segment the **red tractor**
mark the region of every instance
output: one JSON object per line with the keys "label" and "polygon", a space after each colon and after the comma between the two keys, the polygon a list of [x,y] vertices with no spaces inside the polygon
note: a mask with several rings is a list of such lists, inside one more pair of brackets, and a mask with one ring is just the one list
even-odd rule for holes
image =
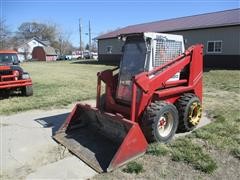
{"label": "red tractor", "polygon": [[[195,128],[198,124],[202,115],[202,69],[203,45],[194,45],[185,51],[184,46],[183,36],[149,32],[145,33],[122,35],[121,39],[125,41],[122,59],[119,67],[112,70],[107,70],[98,73],[97,94],[96,107],[78,103],[54,137],[55,140],[62,144],[93,168],[99,172],[103,172],[110,171],[143,154],[146,150],[149,143],[155,141],[166,143],[171,140],[178,128],[179,129],[189,131]],[[102,85],[102,81],[105,85],[105,93],[101,91]]]}
{"label": "red tractor", "polygon": [[8,95],[11,91],[16,90],[20,91],[22,95],[26,96],[30,96],[33,95],[32,82],[32,81],[28,73],[23,71],[23,69],[19,66],[19,62],[18,57],[16,51],[10,50],[0,50],[0,94],[3,95]]}

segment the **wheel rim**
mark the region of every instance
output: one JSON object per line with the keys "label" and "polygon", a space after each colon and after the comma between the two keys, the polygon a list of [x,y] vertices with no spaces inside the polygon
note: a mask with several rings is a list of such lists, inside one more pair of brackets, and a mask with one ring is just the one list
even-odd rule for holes
{"label": "wheel rim", "polygon": [[174,120],[173,115],[169,112],[164,113],[159,119],[158,124],[157,128],[158,126],[158,132],[160,136],[164,137],[168,136],[171,132],[173,126],[173,122]]}
{"label": "wheel rim", "polygon": [[194,126],[198,125],[198,124],[200,121],[202,115],[202,111],[201,104],[199,102],[195,102],[190,106],[189,113],[189,117],[188,115],[189,119],[189,122]]}

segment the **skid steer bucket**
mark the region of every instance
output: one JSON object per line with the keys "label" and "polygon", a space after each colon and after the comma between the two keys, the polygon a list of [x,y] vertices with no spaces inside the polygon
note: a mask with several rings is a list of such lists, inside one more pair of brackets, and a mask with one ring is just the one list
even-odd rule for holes
{"label": "skid steer bucket", "polygon": [[65,122],[53,138],[61,144],[67,148],[78,157],[94,169],[99,172],[106,172],[110,171],[143,154],[146,150],[148,145],[146,140],[138,124],[138,123],[130,121],[118,115],[107,113],[100,112],[97,108],[93,108],[88,105],[77,104],[66,120]]}

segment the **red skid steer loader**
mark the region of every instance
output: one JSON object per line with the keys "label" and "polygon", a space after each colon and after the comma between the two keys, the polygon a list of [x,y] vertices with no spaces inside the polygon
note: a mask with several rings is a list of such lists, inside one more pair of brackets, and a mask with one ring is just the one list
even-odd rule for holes
{"label": "red skid steer loader", "polygon": [[[122,35],[121,39],[125,41],[122,59],[119,67],[112,70],[107,70],[98,73],[97,93],[96,108],[78,102],[58,132],[54,135],[54,139],[66,147],[77,156],[98,172],[108,172],[145,153],[149,142],[157,141],[166,143],[173,137],[177,129],[189,131],[196,127],[201,118],[202,112],[202,61],[203,45],[196,45],[191,47],[185,51],[184,46],[183,36],[149,32],[143,33]],[[105,92],[101,92],[102,82],[105,84]]]}

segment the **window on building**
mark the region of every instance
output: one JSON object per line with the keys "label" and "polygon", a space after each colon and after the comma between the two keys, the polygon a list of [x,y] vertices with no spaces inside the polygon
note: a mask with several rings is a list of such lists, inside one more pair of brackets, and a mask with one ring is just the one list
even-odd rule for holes
{"label": "window on building", "polygon": [[112,53],[112,46],[107,46],[106,51],[109,55],[110,54]]}
{"label": "window on building", "polygon": [[210,53],[221,53],[222,51],[222,41],[218,41],[220,40],[216,41],[208,41],[207,48],[207,52]]}
{"label": "window on building", "polygon": [[217,41],[216,40],[215,45],[214,51],[217,52],[221,52],[222,50],[222,41]]}
{"label": "window on building", "polygon": [[214,52],[214,42],[208,42],[208,52]]}

